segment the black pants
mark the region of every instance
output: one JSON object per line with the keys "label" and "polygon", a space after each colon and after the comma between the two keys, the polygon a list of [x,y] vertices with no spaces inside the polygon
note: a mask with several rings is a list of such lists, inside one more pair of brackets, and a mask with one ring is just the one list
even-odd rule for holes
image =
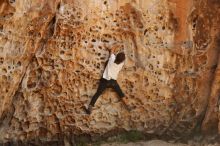
{"label": "black pants", "polygon": [[94,106],[96,101],[97,101],[98,98],[103,92],[106,88],[110,88],[114,89],[121,99],[122,98],[125,96],[121,89],[120,88],[116,80],[110,79],[112,80],[107,80],[103,78],[101,78],[100,81],[97,91],[94,96],[93,96],[91,101],[89,105]]}

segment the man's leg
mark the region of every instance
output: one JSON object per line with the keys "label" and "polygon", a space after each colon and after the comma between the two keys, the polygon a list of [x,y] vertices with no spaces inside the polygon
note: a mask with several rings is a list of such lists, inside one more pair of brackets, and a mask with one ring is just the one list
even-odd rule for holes
{"label": "man's leg", "polygon": [[95,104],[98,98],[106,88],[107,87],[107,83],[108,81],[102,78],[101,77],[100,82],[98,88],[95,94],[92,98],[88,107],[88,109],[86,109],[86,111],[89,115],[91,113],[92,107],[94,107]]}
{"label": "man's leg", "polygon": [[125,98],[124,99],[125,96],[120,87],[116,80],[111,80],[111,86],[116,92],[119,96],[120,98],[120,102],[121,100],[122,104],[126,110],[130,111],[131,110],[129,106],[128,107],[127,102]]}
{"label": "man's leg", "polygon": [[110,81],[111,83],[111,88],[113,88],[119,96],[121,100],[124,96],[125,96],[120,87],[116,80],[112,80]]}

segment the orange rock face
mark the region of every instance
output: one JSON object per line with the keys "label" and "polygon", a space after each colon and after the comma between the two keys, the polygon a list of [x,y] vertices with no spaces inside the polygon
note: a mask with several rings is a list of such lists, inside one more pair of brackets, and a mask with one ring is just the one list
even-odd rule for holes
{"label": "orange rock face", "polygon": [[[147,133],[174,136],[190,135],[197,126],[201,126],[204,132],[208,133],[213,126],[216,130],[218,126],[218,98],[220,93],[219,74],[219,29],[220,3],[216,0],[132,0],[56,0],[52,1],[38,0],[20,0],[12,1],[2,0],[0,5],[0,105],[0,142],[15,140],[28,140],[38,138],[42,140],[52,140],[56,135],[77,134],[102,135],[119,129],[130,130],[138,130]],[[115,43],[119,44],[126,55],[125,65],[119,75],[118,81],[128,100],[128,104],[133,109],[129,112],[124,109],[115,92],[108,88],[98,100],[90,117],[84,113],[83,106],[89,103],[96,90],[104,69],[104,65],[109,56],[108,49]]]}

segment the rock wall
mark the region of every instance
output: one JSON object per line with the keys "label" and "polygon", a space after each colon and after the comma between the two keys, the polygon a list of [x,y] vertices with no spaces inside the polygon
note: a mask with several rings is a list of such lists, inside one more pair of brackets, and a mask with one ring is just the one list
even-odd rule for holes
{"label": "rock wall", "polygon": [[[217,102],[219,94],[218,76],[219,38],[219,28],[215,28],[219,21],[219,1],[215,0],[126,0],[56,0],[52,1],[34,0],[1,0],[0,5],[0,103],[0,142],[15,140],[28,140],[37,138],[43,141],[51,140],[58,135],[75,134],[102,135],[109,132],[121,129],[128,130],[137,130],[152,134],[167,135],[174,137],[191,134],[196,127],[202,123],[209,102],[207,113],[203,125],[206,130],[211,129],[206,124],[215,117],[217,128],[218,118]],[[99,99],[92,114],[88,117],[83,110],[83,106],[88,103],[95,92],[104,69],[104,65],[109,56],[108,50],[115,43],[119,44],[126,55],[125,65],[119,76],[118,81],[127,98],[132,111],[128,112],[123,107],[116,94],[110,89],[106,90]]]}

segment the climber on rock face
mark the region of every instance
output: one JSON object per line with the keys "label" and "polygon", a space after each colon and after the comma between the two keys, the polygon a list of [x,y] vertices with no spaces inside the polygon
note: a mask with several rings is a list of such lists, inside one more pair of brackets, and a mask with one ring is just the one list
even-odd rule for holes
{"label": "climber on rock face", "polygon": [[124,106],[128,109],[125,103],[126,103],[125,99],[123,97],[125,96],[116,80],[117,80],[118,75],[124,64],[125,59],[125,55],[124,52],[117,53],[117,55],[115,55],[116,53],[116,49],[120,48],[118,47],[120,46],[116,45],[111,49],[109,50],[110,54],[108,61],[101,79],[100,80],[98,88],[95,94],[92,98],[90,103],[88,106],[88,108],[85,108],[86,113],[89,114],[91,113],[93,106],[94,108],[95,103],[100,95],[101,95],[106,88],[110,88],[114,89],[119,96]]}

